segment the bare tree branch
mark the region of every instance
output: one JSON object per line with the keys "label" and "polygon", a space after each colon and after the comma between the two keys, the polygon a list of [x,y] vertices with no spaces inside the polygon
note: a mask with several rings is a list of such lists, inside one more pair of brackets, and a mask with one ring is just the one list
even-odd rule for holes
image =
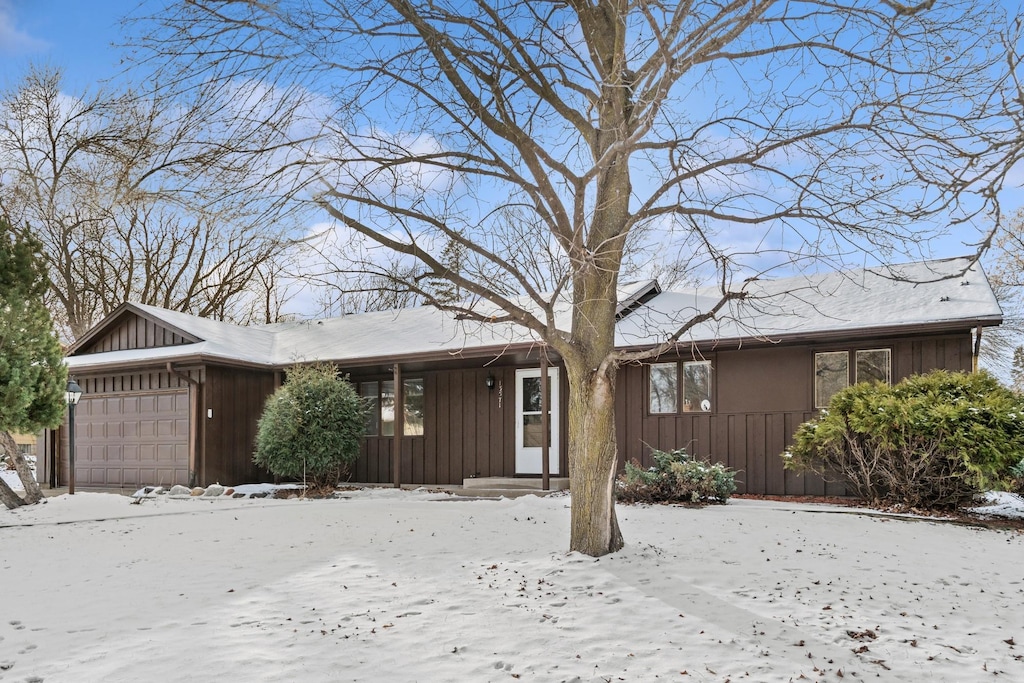
{"label": "bare tree branch", "polygon": [[[874,264],[927,253],[929,239],[998,222],[999,193],[1022,149],[1018,32],[992,4],[965,0],[929,0],[917,4],[749,0],[667,2],[479,0],[455,3],[412,0],[250,2],[243,0],[192,0],[142,24],[147,57],[161,66],[161,83],[176,93],[221,87],[255,78],[303,103],[265,124],[284,131],[307,101],[321,101],[319,126],[304,128],[290,151],[252,155],[259,165],[292,179],[293,194],[311,200],[340,227],[385,248],[395,259],[336,258],[419,299],[476,320],[513,321],[537,335],[560,356],[570,383],[570,476],[574,492],[572,548],[598,555],[622,544],[610,499],[615,465],[613,408],[616,366],[656,356],[674,346],[694,325],[729,314],[737,300],[749,305],[747,278],[803,268]],[[716,295],[704,309],[682,313],[648,348],[617,353],[614,340],[617,287],[623,270],[644,269],[644,254],[664,265],[674,249],[674,261],[696,269],[685,276],[716,282]],[[441,277],[467,296],[457,303],[434,284]],[[992,233],[975,228],[970,241],[983,248]],[[1000,42],[991,40],[992,26],[1011,26]],[[447,259],[454,244],[460,252],[458,268]]]}

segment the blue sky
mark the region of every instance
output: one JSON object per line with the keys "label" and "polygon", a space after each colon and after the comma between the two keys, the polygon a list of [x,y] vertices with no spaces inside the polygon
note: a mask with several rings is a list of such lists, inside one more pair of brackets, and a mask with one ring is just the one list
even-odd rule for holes
{"label": "blue sky", "polygon": [[[120,71],[121,51],[116,45],[126,40],[120,19],[132,13],[147,13],[158,10],[166,0],[0,0],[0,87],[5,89],[14,85],[31,62],[43,62],[62,67],[65,72],[65,85],[69,94],[75,95],[95,87],[104,80],[116,78]],[[1004,192],[1003,199],[1004,209],[1008,212],[1024,205],[1024,191],[1019,186],[1024,183],[1024,173],[1018,173],[1013,187]],[[955,235],[936,245],[934,256],[964,255],[968,250]],[[1005,5],[1019,7],[1019,2],[1006,0]]]}
{"label": "blue sky", "polygon": [[101,80],[113,77],[120,71],[120,51],[111,45],[122,41],[121,19],[139,6],[141,0],[0,0],[0,86],[9,87],[15,83],[29,63],[35,61],[47,62],[65,69],[68,89],[74,92],[93,87]]}

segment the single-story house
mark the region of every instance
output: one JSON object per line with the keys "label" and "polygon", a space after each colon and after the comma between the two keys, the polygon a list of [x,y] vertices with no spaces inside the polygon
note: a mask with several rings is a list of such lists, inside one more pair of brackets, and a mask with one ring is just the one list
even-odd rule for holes
{"label": "single-story house", "polygon": [[[253,463],[254,434],[264,404],[294,362],[334,361],[372,405],[362,452],[353,481],[432,485],[457,484],[474,477],[536,477],[541,471],[541,354],[547,348],[523,328],[472,323],[430,307],[367,313],[331,319],[244,327],[144,305],[124,303],[72,346],[67,361],[84,394],[76,412],[76,484],[81,487],[237,483],[267,478]],[[981,267],[963,258],[747,283],[752,297],[734,303],[717,318],[695,327],[670,352],[651,361],[621,366],[617,384],[617,432],[619,457],[648,463],[650,448],[682,448],[740,470],[741,492],[769,494],[822,494],[840,491],[816,478],[785,472],[780,457],[798,424],[812,417],[837,389],[865,378],[890,382],[936,368],[970,372],[975,366],[982,328],[1001,323],[1001,311]],[[616,343],[622,349],[651,348],[714,298],[713,291],[662,291],[655,281],[622,287]],[[553,353],[546,362],[551,379],[549,463],[551,476],[567,476],[567,381]],[[67,480],[67,438],[64,429],[48,438],[41,479]]]}

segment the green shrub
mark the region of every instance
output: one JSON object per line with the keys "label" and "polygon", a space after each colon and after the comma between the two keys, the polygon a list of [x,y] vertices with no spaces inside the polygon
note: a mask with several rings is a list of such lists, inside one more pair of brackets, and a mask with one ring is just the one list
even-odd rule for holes
{"label": "green shrub", "polygon": [[937,371],[927,374],[910,377],[891,387],[880,383],[853,385],[835,395],[821,416],[798,427],[791,449],[784,455],[786,468],[800,472],[812,471],[828,479],[845,482],[848,491],[868,501],[918,508],[956,507],[971,501],[977,493],[1008,484],[1011,466],[1024,458],[1024,402],[986,373],[971,374]]}
{"label": "green shrub", "polygon": [[339,378],[335,366],[325,364],[314,366],[296,366],[289,371],[286,382],[268,400],[258,424],[254,461],[277,476],[305,480],[314,488],[334,488],[340,480],[348,477],[351,464],[358,458],[365,425],[364,418],[365,404],[347,378]]}
{"label": "green shrub", "polygon": [[736,488],[735,473],[719,463],[712,464],[694,459],[683,448],[670,451],[653,450],[651,454],[656,466],[645,469],[635,460],[626,463],[625,472],[617,481],[616,494],[618,500],[625,503],[725,503]]}

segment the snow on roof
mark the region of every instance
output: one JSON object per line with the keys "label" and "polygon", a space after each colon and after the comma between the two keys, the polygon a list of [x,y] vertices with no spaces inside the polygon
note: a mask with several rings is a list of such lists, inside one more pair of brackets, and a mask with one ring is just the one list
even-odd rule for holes
{"label": "snow on roof", "polygon": [[290,323],[276,326],[277,338],[273,357],[276,364],[284,364],[306,360],[331,360],[385,358],[417,354],[439,353],[455,355],[474,348],[500,347],[536,341],[527,329],[506,323],[489,324],[457,319],[454,314],[429,307],[421,307],[398,310],[357,314],[331,319]]}
{"label": "snow on roof", "polygon": [[[1002,314],[983,270],[965,257],[903,265],[751,282],[746,285],[748,298],[731,302],[713,319],[695,326],[680,341],[711,342],[718,340],[777,339],[842,331],[862,331],[950,323],[999,324]],[[538,342],[530,330],[507,323],[488,324],[456,319],[454,314],[427,307],[350,315],[331,319],[245,327],[135,303],[139,311],[202,340],[194,344],[73,356],[68,359],[70,368],[191,357],[199,357],[280,367],[294,362],[319,360],[358,362],[427,355],[440,357]],[[720,297],[714,289],[660,292],[617,322],[616,345],[620,347],[649,346],[667,340],[684,321],[713,307]],[[619,300],[628,302],[657,285],[650,281],[621,286]]]}
{"label": "snow on roof", "polygon": [[[748,298],[730,302],[715,319],[695,326],[680,341],[704,342],[730,339],[771,339],[845,331],[906,327],[968,321],[985,324],[999,324],[1002,313],[982,268],[965,257],[892,266],[750,282],[747,287]],[[686,292],[664,292],[620,322],[617,328],[616,346],[646,346],[664,341],[692,316],[712,308],[721,297],[717,290],[705,288]]]}
{"label": "snow on roof", "polygon": [[259,327],[247,327],[144,304],[130,305],[156,320],[183,331],[203,341],[203,352],[215,354],[227,353],[241,360],[263,361],[272,354],[276,336],[273,331]]}

